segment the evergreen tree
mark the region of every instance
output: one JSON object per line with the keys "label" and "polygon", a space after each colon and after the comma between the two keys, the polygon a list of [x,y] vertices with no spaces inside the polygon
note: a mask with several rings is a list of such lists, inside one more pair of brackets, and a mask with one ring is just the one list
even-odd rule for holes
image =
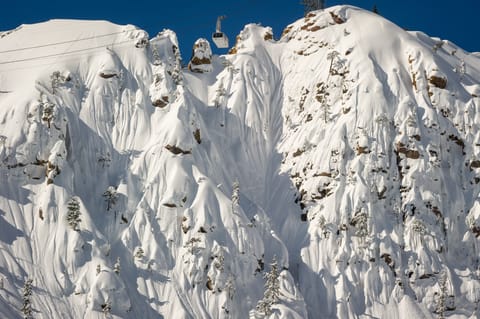
{"label": "evergreen tree", "polygon": [[327,82],[328,80],[330,75],[334,74],[339,72],[337,71],[334,72],[333,66],[335,61],[339,56],[341,54],[337,51],[335,50],[330,52],[327,55],[327,60],[330,60],[329,73],[329,74],[327,77]]}
{"label": "evergreen tree", "polygon": [[107,300],[104,304],[101,305],[102,309],[102,313],[103,312],[105,317],[106,317],[110,314],[111,310],[111,301]]}
{"label": "evergreen tree", "polygon": [[278,263],[275,256],[274,257],[271,264],[270,263],[271,268],[270,272],[265,274],[265,280],[266,278],[264,297],[258,303],[256,308],[257,312],[266,316],[270,315],[272,312],[272,305],[278,303],[280,295],[280,287],[279,278]]}
{"label": "evergreen tree", "polygon": [[214,101],[214,106],[216,107],[220,107],[222,103],[222,99],[225,95],[226,94],[226,90],[223,85],[223,81],[221,82],[220,82],[219,86],[216,91],[216,95]]}
{"label": "evergreen tree", "polygon": [[56,90],[61,84],[65,82],[65,77],[58,71],[56,71],[52,73],[50,77],[52,90],[52,94],[56,94]]}
{"label": "evergreen tree", "polygon": [[302,0],[301,4],[305,5],[304,6],[305,14],[306,14],[311,11],[322,9],[325,7],[325,1],[323,0]]}
{"label": "evergreen tree", "polygon": [[378,14],[379,14],[379,12],[376,4],[375,3],[372,9],[372,12]]}
{"label": "evergreen tree", "polygon": [[232,198],[231,197],[232,205],[232,209],[233,213],[237,213],[237,208],[239,204],[240,194],[239,186],[239,182],[237,180],[233,183]]}
{"label": "evergreen tree", "polygon": [[175,46],[172,47],[175,58],[174,67],[173,65],[172,75],[171,75],[173,80],[176,85],[181,85],[183,82],[182,65],[182,61],[180,53],[180,51],[177,46],[173,45]]}
{"label": "evergreen tree", "polygon": [[226,315],[226,318],[231,318],[231,313],[234,295],[235,295],[235,282],[234,278],[232,274],[230,274],[227,281],[225,285],[225,289],[227,296],[225,303],[222,307]]}
{"label": "evergreen tree", "polygon": [[142,247],[138,247],[134,256],[139,259],[143,259],[144,255],[144,249],[143,251]]}
{"label": "evergreen tree", "polygon": [[233,300],[234,294],[235,296],[235,281],[233,275],[230,274],[230,275],[226,283],[226,289],[228,297],[229,300]]}
{"label": "evergreen tree", "polygon": [[321,82],[317,84],[316,99],[319,102],[321,106],[322,116],[326,124],[329,120],[331,114],[330,107],[330,106],[328,102],[329,93],[328,88],[329,90],[328,84],[323,83],[325,82]]}
{"label": "evergreen tree", "polygon": [[116,188],[113,186],[109,186],[105,192],[104,191],[103,198],[104,196],[106,203],[107,201],[107,211],[109,211],[116,203],[118,199],[118,194]]}
{"label": "evergreen tree", "polygon": [[51,122],[55,117],[55,104],[52,103],[48,101],[41,103],[42,111],[42,120],[46,122],[47,122],[47,127],[50,128],[51,126]]}
{"label": "evergreen tree", "polygon": [[78,199],[75,197],[73,197],[68,201],[67,206],[67,222],[70,227],[75,231],[79,231],[79,230],[78,226],[81,221],[80,216],[81,214],[80,209],[80,205]]}
{"label": "evergreen tree", "polygon": [[120,260],[118,256],[116,262],[114,265],[113,271],[117,274],[121,273],[120,272],[121,266],[120,264]]}
{"label": "evergreen tree", "polygon": [[439,315],[439,319],[444,319],[445,317],[446,304],[447,294],[448,293],[447,289],[447,282],[448,278],[446,270],[443,270],[441,274],[440,275],[439,284],[440,288],[440,292],[438,295],[436,307],[436,311]]}
{"label": "evergreen tree", "polygon": [[32,286],[33,280],[31,279],[27,279],[24,284],[23,291],[23,304],[21,310],[24,319],[29,319],[33,318],[32,315],[31,299],[32,293]]}

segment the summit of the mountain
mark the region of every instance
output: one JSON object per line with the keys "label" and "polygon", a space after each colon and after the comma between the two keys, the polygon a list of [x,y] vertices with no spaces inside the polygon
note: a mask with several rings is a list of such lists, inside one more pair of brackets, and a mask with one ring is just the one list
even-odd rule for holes
{"label": "summit of the mountain", "polygon": [[208,41],[200,38],[194,45],[189,67],[184,67],[175,32],[166,29],[152,37],[132,25],[120,26],[104,21],[53,20],[0,33],[0,302],[0,312],[6,319],[32,315],[42,318],[380,318],[474,318],[479,316],[480,192],[480,58],[448,41],[404,30],[379,15],[350,6],[337,6],[313,12],[287,26],[277,41],[271,28],[249,23],[240,33],[229,55],[213,56]]}

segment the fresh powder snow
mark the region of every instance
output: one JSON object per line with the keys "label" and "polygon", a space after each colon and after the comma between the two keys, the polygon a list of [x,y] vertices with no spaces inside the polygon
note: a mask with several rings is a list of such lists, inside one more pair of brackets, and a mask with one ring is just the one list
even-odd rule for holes
{"label": "fresh powder snow", "polygon": [[480,55],[464,51],[450,41],[430,37],[422,32],[408,32],[376,14],[351,6],[336,6],[313,12],[286,27],[282,34],[275,37],[271,28],[255,24],[246,25],[227,55],[213,55],[209,41],[202,38],[194,42],[191,58],[180,52],[175,32],[166,29],[153,36],[131,25],[121,26],[105,21],[52,20],[0,33],[0,313],[2,318],[480,318]]}

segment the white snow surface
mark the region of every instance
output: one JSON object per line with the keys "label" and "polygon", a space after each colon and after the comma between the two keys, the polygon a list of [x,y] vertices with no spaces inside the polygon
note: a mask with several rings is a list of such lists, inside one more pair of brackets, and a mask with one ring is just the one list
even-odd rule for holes
{"label": "white snow surface", "polygon": [[[26,279],[33,279],[31,302],[34,318],[437,318],[478,318],[480,297],[480,56],[466,52],[449,41],[432,38],[420,32],[407,32],[378,15],[350,6],[338,6],[311,13],[287,27],[279,40],[271,39],[272,29],[254,24],[244,26],[230,55],[213,56],[207,72],[199,73],[183,68],[175,32],[166,29],[152,38],[132,25],[120,26],[104,21],[53,20],[0,33],[0,317],[22,319],[23,289]],[[274,258],[279,262],[278,298],[266,316],[255,307],[264,296],[265,277]],[[81,214],[77,232],[67,223],[67,203],[73,196],[79,200]],[[202,40],[202,50],[210,57],[209,46]]]}

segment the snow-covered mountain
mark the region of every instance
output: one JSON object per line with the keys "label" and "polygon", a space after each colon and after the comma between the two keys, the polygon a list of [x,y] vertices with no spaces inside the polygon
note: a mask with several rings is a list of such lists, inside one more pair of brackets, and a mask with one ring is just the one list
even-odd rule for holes
{"label": "snow-covered mountain", "polygon": [[167,29],[152,38],[134,26],[119,26],[103,21],[54,20],[0,33],[0,312],[3,318],[262,318],[476,318],[480,316],[480,58],[446,41],[402,29],[379,16],[351,6],[338,6],[311,13],[287,27],[279,40],[274,40],[271,28],[247,24],[228,55],[213,56],[207,39],[198,39],[188,67],[183,66],[175,33]]}

